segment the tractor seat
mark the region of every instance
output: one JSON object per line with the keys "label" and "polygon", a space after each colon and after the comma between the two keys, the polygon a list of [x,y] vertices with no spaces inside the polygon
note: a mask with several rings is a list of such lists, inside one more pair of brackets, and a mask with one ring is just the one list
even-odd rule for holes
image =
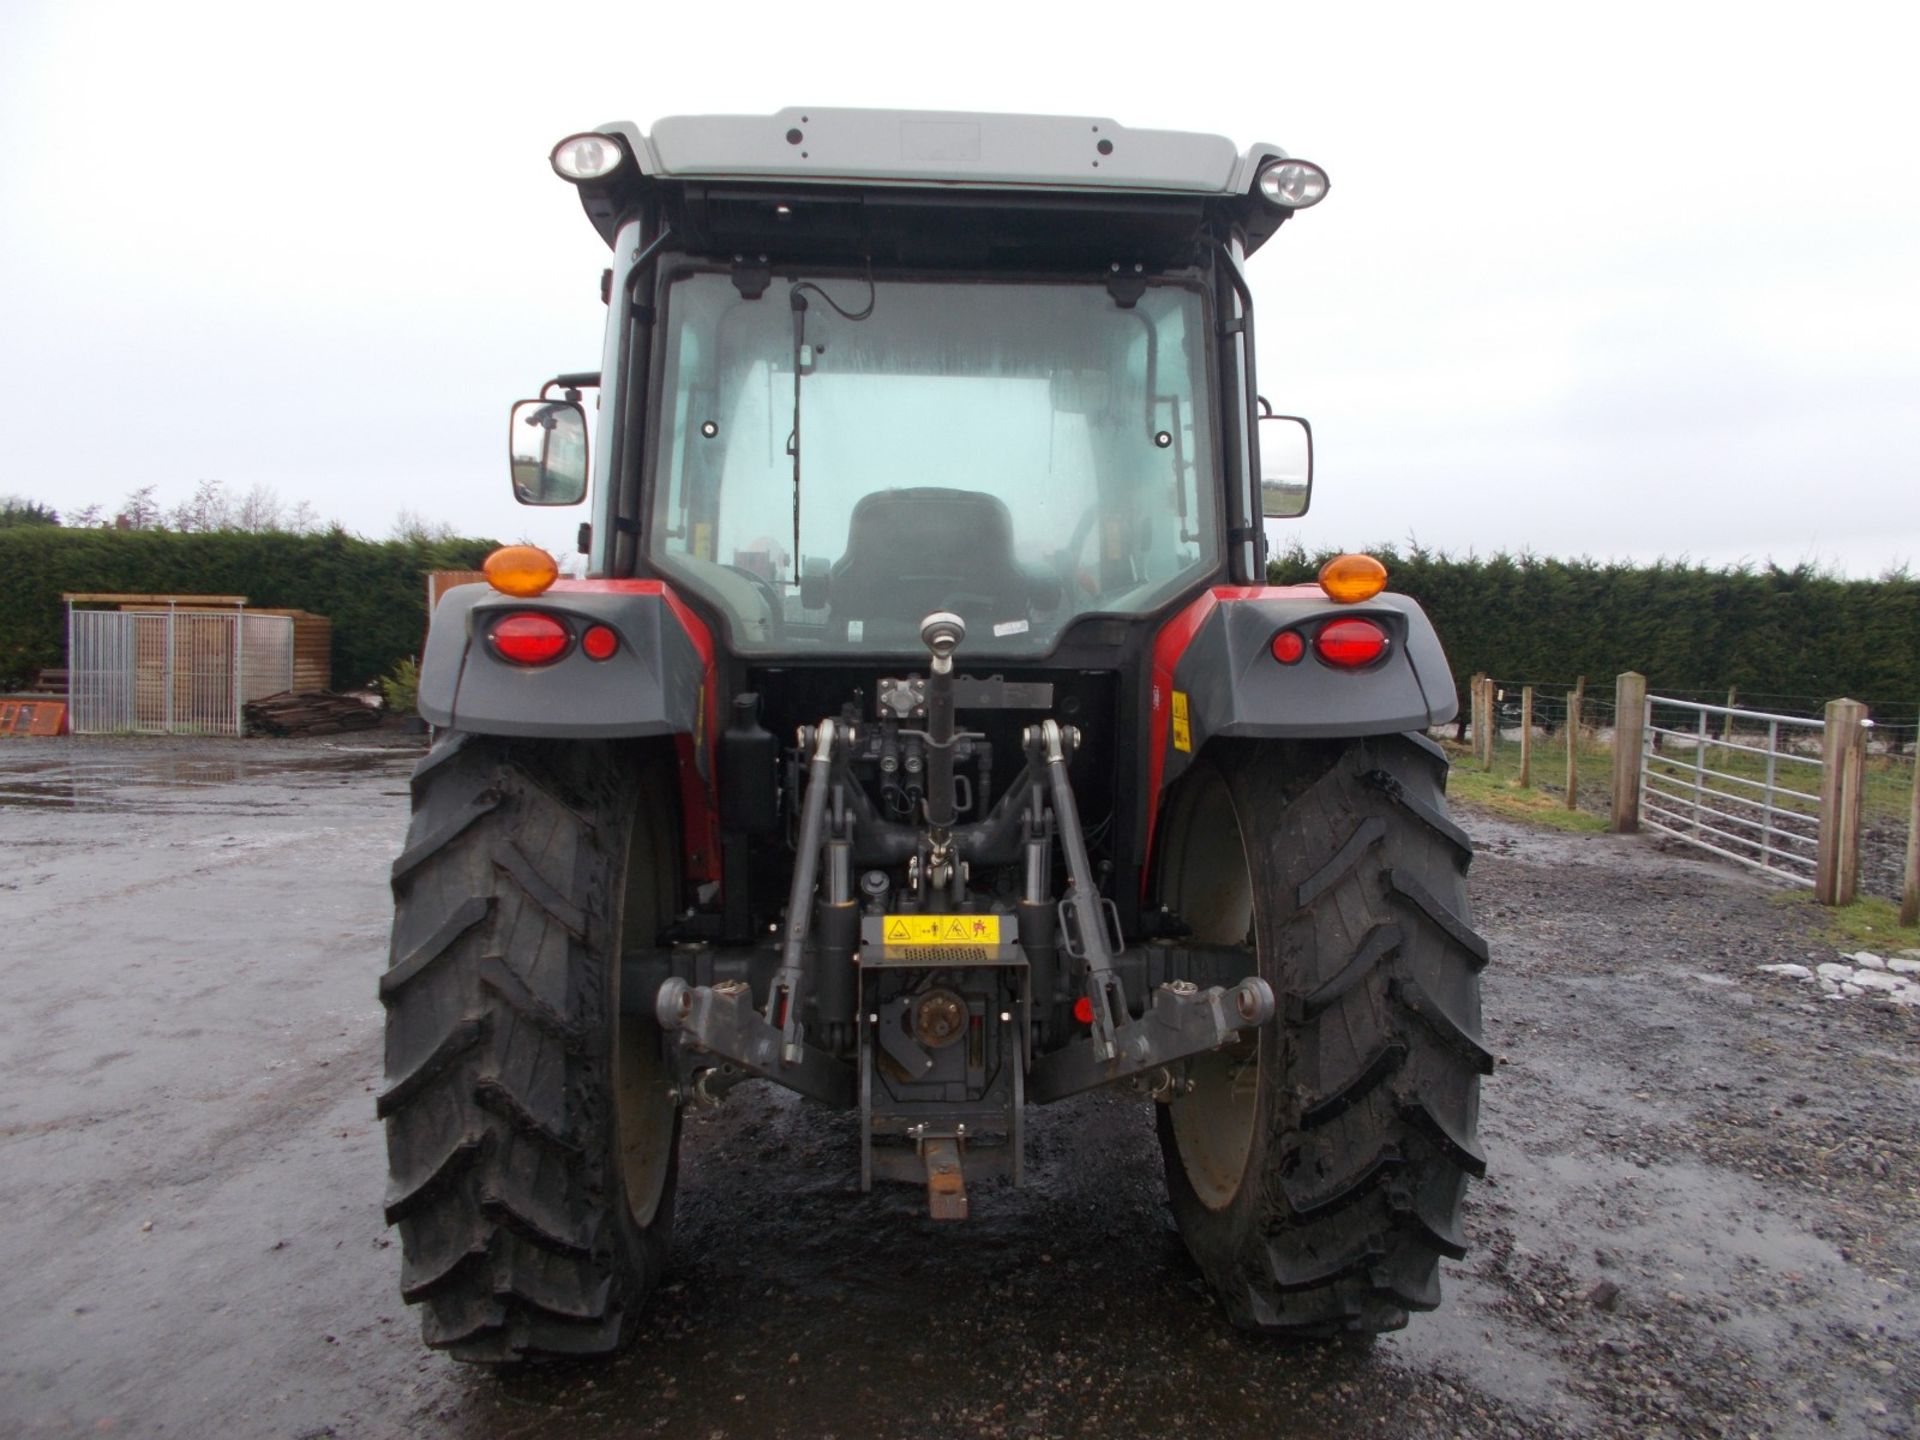
{"label": "tractor seat", "polygon": [[852,511],[846,552],[831,568],[827,599],[835,628],[858,622],[860,638],[867,643],[917,642],[919,621],[933,611],[950,610],[982,629],[996,623],[1027,619],[1034,599],[1033,582],[1014,557],[1011,515],[1004,501],[985,493],[938,487],[916,487],[873,492],[859,500]]}

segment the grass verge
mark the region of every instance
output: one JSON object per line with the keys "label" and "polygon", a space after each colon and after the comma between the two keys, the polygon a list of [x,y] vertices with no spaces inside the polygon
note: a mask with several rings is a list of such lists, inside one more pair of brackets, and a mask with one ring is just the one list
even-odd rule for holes
{"label": "grass verge", "polygon": [[[1521,788],[1516,780],[1478,768],[1464,750],[1457,756],[1448,781],[1449,796],[1512,818],[1568,831],[1591,833],[1607,831],[1609,823],[1606,817],[1584,810],[1566,810],[1562,796],[1536,788]],[[1455,747],[1447,746],[1451,757]]]}
{"label": "grass verge", "polygon": [[1810,924],[1837,948],[1846,951],[1863,949],[1884,956],[1910,949],[1920,949],[1920,927],[1904,927],[1898,924],[1898,906],[1893,902],[1875,897],[1859,897],[1846,906],[1828,908],[1818,905],[1808,891],[1795,889],[1775,895],[1773,903],[1802,909]]}

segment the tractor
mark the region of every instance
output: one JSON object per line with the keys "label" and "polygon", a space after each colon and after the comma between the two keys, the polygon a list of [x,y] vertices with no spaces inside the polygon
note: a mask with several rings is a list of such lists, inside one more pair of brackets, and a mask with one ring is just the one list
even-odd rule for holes
{"label": "tractor", "polygon": [[416,770],[385,974],[388,1214],[427,1344],[483,1365],[615,1351],[668,1267],[682,1115],[763,1081],[860,1117],[846,1183],[922,1186],[929,1216],[956,1222],[1024,1178],[1026,1111],[1103,1087],[1153,1107],[1173,1220],[1234,1324],[1307,1339],[1377,1334],[1439,1303],[1438,1261],[1462,1255],[1462,1195],[1485,1165],[1476,1145],[1484,942],[1471,926],[1464,880],[1472,845],[1445,810],[1446,758],[1424,733],[1455,715],[1455,684],[1429,620],[1366,555],[1331,560],[1314,585],[1269,585],[1267,524],[1304,514],[1312,487],[1312,430],[1258,392],[1249,258],[1328,191],[1326,172],[1277,148],[1083,118],[794,108],[769,117],[677,118],[569,135],[550,156],[610,251],[600,369],[559,374],[509,413],[509,479],[526,505],[589,505],[574,579],[544,549],[507,546],[434,610],[417,700],[436,737]]}

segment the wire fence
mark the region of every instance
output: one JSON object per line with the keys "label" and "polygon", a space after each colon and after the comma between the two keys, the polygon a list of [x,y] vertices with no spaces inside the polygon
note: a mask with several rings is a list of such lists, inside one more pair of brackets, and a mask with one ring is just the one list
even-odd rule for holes
{"label": "wire fence", "polygon": [[[1525,682],[1496,682],[1490,752],[1473,762],[1497,780],[1512,786],[1521,785],[1524,754],[1527,785],[1564,802],[1567,792],[1567,748],[1572,741],[1575,803],[1573,807],[1600,816],[1608,815],[1615,699],[1612,690],[1577,689],[1571,684],[1534,686],[1532,701],[1532,741],[1525,747],[1521,743]],[[1473,735],[1468,711],[1462,711],[1449,736],[1459,747],[1471,744],[1478,753],[1480,737]]]}
{"label": "wire fence", "polygon": [[1863,769],[1862,820],[1860,844],[1861,888],[1866,893],[1890,899],[1900,899],[1913,836],[1916,775],[1916,756],[1911,743],[1903,752],[1880,744],[1878,735],[1870,742]]}
{"label": "wire fence", "polygon": [[[1820,806],[1823,711],[1831,697],[1662,685],[1653,699],[1646,735],[1642,818],[1657,830],[1680,830],[1688,840],[1703,840],[1736,860],[1803,881],[1811,871]],[[1472,751],[1456,759],[1516,787],[1522,775],[1521,718],[1530,688],[1532,731],[1524,756],[1529,787],[1564,800],[1569,727],[1578,695],[1578,725],[1572,729],[1578,809],[1605,817],[1611,810],[1615,691],[1611,676],[1591,688],[1563,678],[1493,680],[1493,721],[1485,750],[1464,710],[1450,737]],[[1902,901],[1915,822],[1916,749],[1920,747],[1920,703],[1909,700],[1867,701],[1871,724],[1861,773],[1859,893],[1895,902]],[[1741,711],[1759,711],[1774,718],[1743,719]]]}

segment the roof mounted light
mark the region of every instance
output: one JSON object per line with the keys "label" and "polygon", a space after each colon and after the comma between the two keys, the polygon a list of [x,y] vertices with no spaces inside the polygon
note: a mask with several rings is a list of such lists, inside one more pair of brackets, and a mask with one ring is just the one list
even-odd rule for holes
{"label": "roof mounted light", "polygon": [[562,178],[576,182],[601,179],[618,169],[624,161],[624,152],[618,140],[608,135],[588,133],[571,136],[561,141],[553,150],[550,159],[553,168]]}
{"label": "roof mounted light", "polygon": [[1330,181],[1325,171],[1317,165],[1303,160],[1289,159],[1270,164],[1259,173],[1257,185],[1262,196],[1272,205],[1289,211],[1308,208],[1324,198],[1330,187]]}

